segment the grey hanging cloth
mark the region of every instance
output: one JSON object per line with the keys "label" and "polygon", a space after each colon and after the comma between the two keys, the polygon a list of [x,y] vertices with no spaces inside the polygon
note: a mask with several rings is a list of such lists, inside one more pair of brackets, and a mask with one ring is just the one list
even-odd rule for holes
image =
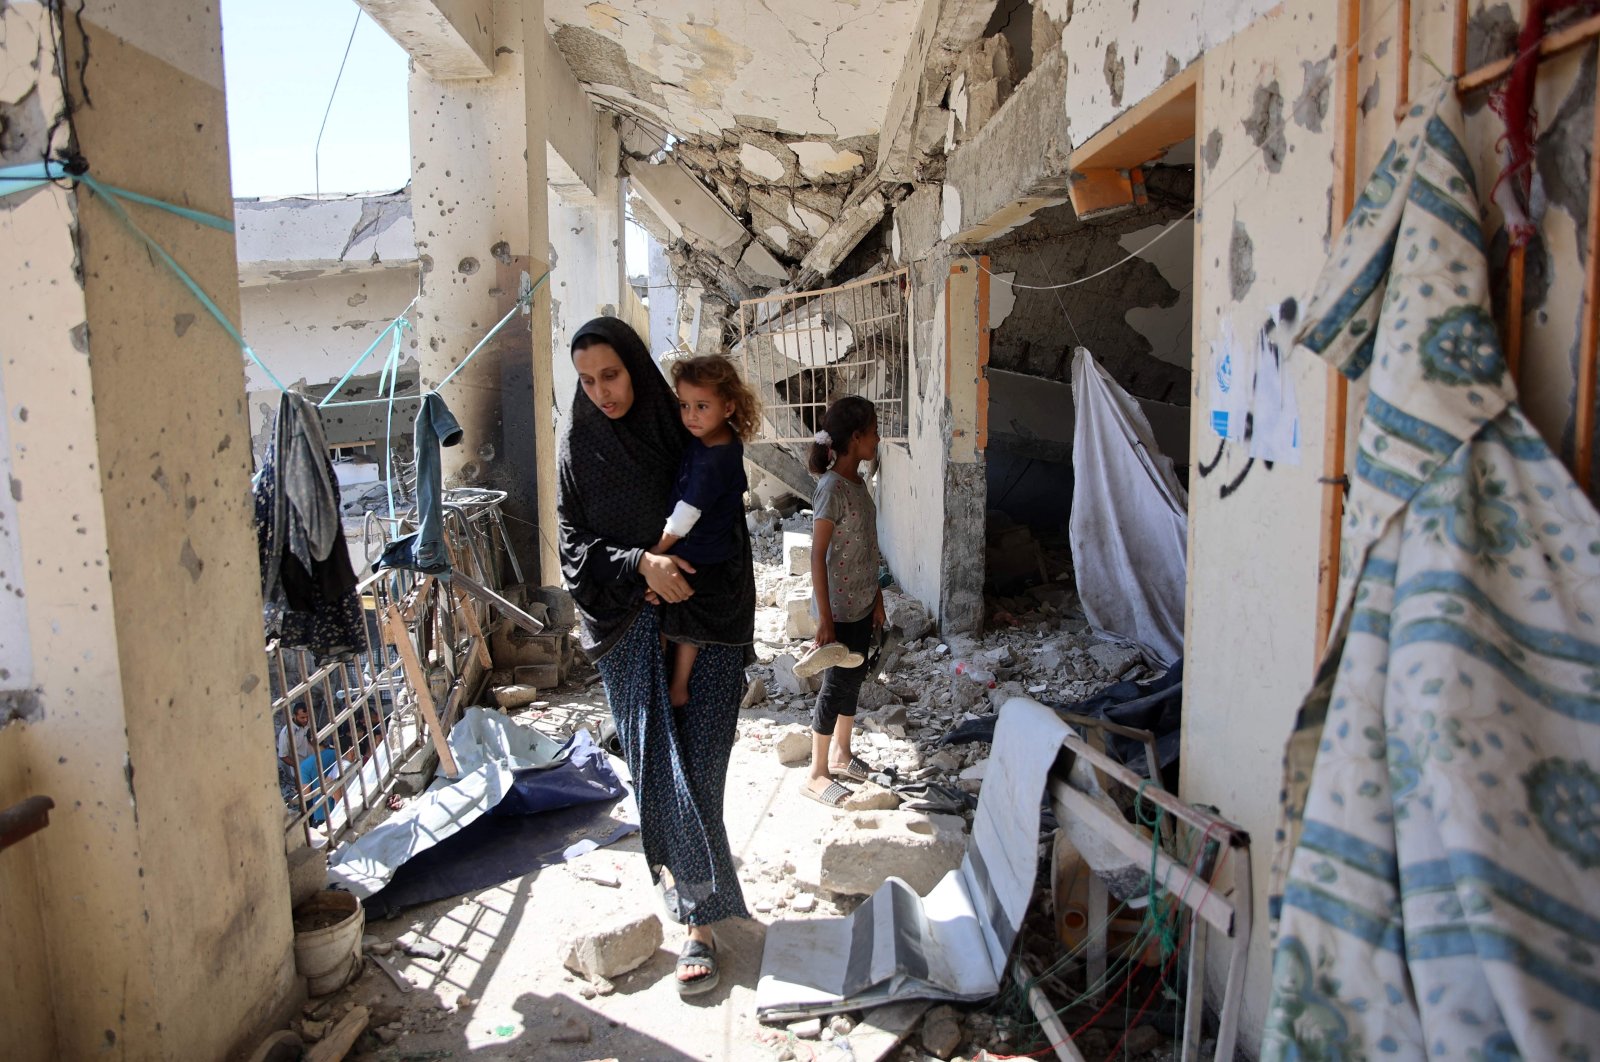
{"label": "grey hanging cloth", "polygon": [[414,443],[417,471],[417,506],[419,521],[419,531],[389,543],[374,565],[374,569],[405,568],[431,574],[447,573],[451,566],[445,545],[442,506],[441,446],[455,446],[462,440],[463,430],[437,391],[430,391],[423,396],[414,424]]}

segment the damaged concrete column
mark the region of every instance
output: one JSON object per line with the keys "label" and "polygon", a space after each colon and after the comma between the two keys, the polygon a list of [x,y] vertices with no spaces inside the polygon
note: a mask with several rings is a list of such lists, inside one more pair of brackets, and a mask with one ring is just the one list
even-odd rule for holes
{"label": "damaged concrete column", "polygon": [[[396,38],[415,58],[410,81],[413,207],[422,283],[416,351],[423,389],[434,388],[515,304],[524,275],[535,281],[544,272],[544,164],[543,137],[529,138],[525,87],[524,6],[521,0],[496,0],[493,6],[493,77],[441,79],[427,68],[424,55],[432,46],[424,36]],[[543,348],[548,365],[549,303],[545,295],[534,301],[532,311],[511,321],[442,392],[464,429],[463,442],[442,452],[445,484],[481,486],[505,491],[513,544],[525,565],[540,556],[535,525],[540,517],[536,481],[537,428],[532,400],[532,349]],[[530,247],[529,179],[536,167],[539,184],[538,251]],[[536,11],[531,26],[542,55],[542,15]]]}
{"label": "damaged concrete column", "polygon": [[[544,583],[555,584],[560,582],[560,565],[557,544],[557,486],[552,332],[550,326],[550,288],[547,283],[535,294],[530,325],[532,334],[530,394],[533,432],[531,450],[525,441],[518,445],[515,457],[523,483],[532,472],[537,502],[539,572]],[[549,79],[543,76],[545,64],[563,64],[558,72],[571,77],[545,31],[544,0],[522,0],[523,24],[530,43],[527,49],[529,64],[524,91],[526,143],[536,146],[545,143],[549,106],[544,88]],[[530,258],[536,263],[549,262],[549,204],[546,151],[530,150],[527,154],[525,177],[527,193],[527,244]],[[521,391],[507,390],[507,418]],[[541,47],[535,50],[531,41],[537,33]]]}
{"label": "damaged concrete column", "polygon": [[[46,186],[0,200],[0,302],[12,308],[0,373],[0,476],[7,484],[0,537],[0,809],[36,793],[55,801],[48,827],[0,853],[0,1038],[6,1058],[241,1058],[269,1027],[282,1027],[303,991],[294,966],[281,799],[277,790],[250,491],[250,454],[240,350],[185,288],[93,192]],[[62,68],[73,86],[75,146],[101,181],[228,218],[232,215],[218,8],[189,0],[89,1],[65,17]],[[0,7],[1,166],[35,163],[68,140],[48,131],[62,104],[45,10],[34,3]],[[172,214],[133,205],[138,222],[234,320],[240,304],[233,236]]]}

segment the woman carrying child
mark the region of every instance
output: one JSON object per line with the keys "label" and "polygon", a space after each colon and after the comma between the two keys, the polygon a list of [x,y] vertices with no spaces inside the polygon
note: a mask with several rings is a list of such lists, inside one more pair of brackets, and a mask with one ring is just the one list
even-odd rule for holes
{"label": "woman carrying child", "polygon": [[795,667],[798,676],[826,668],[813,713],[813,749],[810,773],[803,787],[804,794],[831,807],[839,807],[851,793],[834,776],[865,782],[872,769],[852,753],[852,733],[858,698],[868,667],[865,660],[875,632],[882,629],[886,618],[879,580],[881,557],[877,539],[875,506],[860,466],[877,458],[879,435],[875,406],[860,396],[845,396],[828,405],[807,461],[812,472],[820,475],[813,502],[814,524],[812,544],[813,607],[819,624],[813,649]]}
{"label": "woman carrying child", "polygon": [[726,918],[748,917],[723,820],[724,789],[744,683],[745,654],[754,636],[754,581],[749,539],[742,520],[735,525],[741,542],[728,561],[732,582],[748,584],[729,599],[742,601],[727,624],[739,628],[729,644],[703,644],[687,676],[688,703],[680,710],[670,704],[659,608],[646,595],[672,606],[696,596],[697,566],[683,557],[655,551],[689,440],[678,401],[636,332],[616,318],[598,318],[580,327],[572,339],[572,358],[580,380],[559,450],[559,512],[562,574],[579,611],[581,646],[600,672],[633,782],[647,864],[673,919],[689,927],[675,973],[679,992],[687,997],[717,986],[720,968],[712,926]]}

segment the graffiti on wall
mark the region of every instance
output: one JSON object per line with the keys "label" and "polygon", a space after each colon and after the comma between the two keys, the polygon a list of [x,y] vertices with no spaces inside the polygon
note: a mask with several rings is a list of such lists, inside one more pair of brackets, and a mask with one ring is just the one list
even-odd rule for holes
{"label": "graffiti on wall", "polygon": [[1298,464],[1300,455],[1300,428],[1297,397],[1288,361],[1300,307],[1292,296],[1274,308],[1256,334],[1254,343],[1247,346],[1237,341],[1231,322],[1224,321],[1217,340],[1212,342],[1209,423],[1218,438],[1216,454],[1197,466],[1202,480],[1218,472],[1230,444],[1243,447],[1247,458],[1242,468],[1218,490],[1224,500],[1239,490],[1258,462],[1269,471],[1278,463]]}

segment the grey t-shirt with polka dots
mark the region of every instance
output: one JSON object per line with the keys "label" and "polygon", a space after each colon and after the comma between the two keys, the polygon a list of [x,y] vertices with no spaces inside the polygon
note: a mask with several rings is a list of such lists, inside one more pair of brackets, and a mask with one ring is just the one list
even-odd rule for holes
{"label": "grey t-shirt with polka dots", "polygon": [[826,561],[831,612],[836,622],[857,621],[870,615],[876,600],[881,559],[876,530],[876,509],[870,492],[864,483],[856,483],[830,470],[819,479],[813,502],[814,520],[830,520],[835,526]]}

